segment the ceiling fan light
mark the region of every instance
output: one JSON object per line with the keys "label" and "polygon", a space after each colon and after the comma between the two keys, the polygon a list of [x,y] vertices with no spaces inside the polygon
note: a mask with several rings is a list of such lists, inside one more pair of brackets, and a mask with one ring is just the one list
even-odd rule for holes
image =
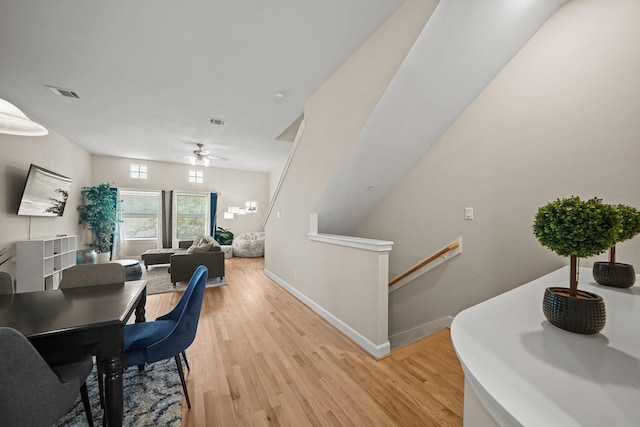
{"label": "ceiling fan light", "polygon": [[0,133],[7,134],[25,136],[42,136],[48,134],[48,130],[44,126],[32,121],[19,109],[16,106],[5,100],[0,98]]}
{"label": "ceiling fan light", "polygon": [[205,158],[202,159],[203,163],[205,167],[208,167],[210,163],[210,159],[205,157]]}
{"label": "ceiling fan light", "polygon": [[196,165],[196,157],[192,156],[187,156],[188,159],[191,164],[192,165]]}

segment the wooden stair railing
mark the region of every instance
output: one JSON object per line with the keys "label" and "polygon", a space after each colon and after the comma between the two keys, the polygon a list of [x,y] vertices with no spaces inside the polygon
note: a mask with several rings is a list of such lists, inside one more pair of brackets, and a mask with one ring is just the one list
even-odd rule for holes
{"label": "wooden stair railing", "polygon": [[426,259],[395,278],[389,282],[389,287],[396,283],[413,273],[445,254],[455,249],[460,246],[460,242],[455,242]]}

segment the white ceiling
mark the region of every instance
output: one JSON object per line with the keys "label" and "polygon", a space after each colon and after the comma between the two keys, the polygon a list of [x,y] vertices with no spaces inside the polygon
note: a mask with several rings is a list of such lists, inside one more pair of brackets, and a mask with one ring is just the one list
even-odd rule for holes
{"label": "white ceiling", "polygon": [[[213,161],[211,166],[267,172],[281,167],[286,160],[291,143],[275,139],[302,114],[305,101],[405,0],[272,0],[268,2],[256,0],[138,0],[134,1],[116,0],[0,0],[0,95],[20,108],[31,118],[95,154],[172,162],[187,162],[185,158],[200,141],[214,155],[228,157],[229,161]],[[47,85],[74,90],[82,99],[59,97],[47,89]],[[228,120],[222,128],[208,123],[211,117]],[[281,102],[275,98],[279,92],[285,96]]]}

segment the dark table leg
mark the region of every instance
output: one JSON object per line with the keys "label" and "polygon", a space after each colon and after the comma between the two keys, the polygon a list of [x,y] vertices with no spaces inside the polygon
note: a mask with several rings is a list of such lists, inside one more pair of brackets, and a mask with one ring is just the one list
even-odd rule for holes
{"label": "dark table leg", "polygon": [[135,323],[139,323],[147,321],[146,320],[146,288],[145,288],[136,307],[135,312]]}
{"label": "dark table leg", "polygon": [[[145,314],[146,316],[146,287],[145,287],[135,311],[135,322],[137,323],[146,322]],[[138,365],[138,371],[141,372],[144,370],[144,365]]]}
{"label": "dark table leg", "polygon": [[[123,337],[122,338],[123,328],[117,329],[118,338],[109,341],[112,342],[119,342],[117,355],[106,358],[102,360],[105,378],[104,384],[105,388],[105,409],[106,425],[110,427],[122,427],[123,421],[123,365],[121,356]],[[146,322],[146,287],[141,295],[135,310],[135,323]]]}
{"label": "dark table leg", "polygon": [[123,369],[120,357],[111,357],[113,358],[103,360],[105,379],[104,383],[105,387],[105,408],[106,424],[110,427],[122,427],[123,421]]}

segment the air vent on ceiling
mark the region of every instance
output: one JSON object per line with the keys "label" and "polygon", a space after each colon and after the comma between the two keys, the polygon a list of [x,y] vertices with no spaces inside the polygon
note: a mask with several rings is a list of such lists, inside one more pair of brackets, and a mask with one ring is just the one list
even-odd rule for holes
{"label": "air vent on ceiling", "polygon": [[210,118],[209,121],[210,123],[215,125],[222,126],[226,125],[227,121],[225,120],[220,119],[216,118]]}
{"label": "air vent on ceiling", "polygon": [[49,86],[45,86],[50,90],[54,93],[54,94],[66,97],[81,99],[79,95],[75,92],[71,90],[55,87]]}

